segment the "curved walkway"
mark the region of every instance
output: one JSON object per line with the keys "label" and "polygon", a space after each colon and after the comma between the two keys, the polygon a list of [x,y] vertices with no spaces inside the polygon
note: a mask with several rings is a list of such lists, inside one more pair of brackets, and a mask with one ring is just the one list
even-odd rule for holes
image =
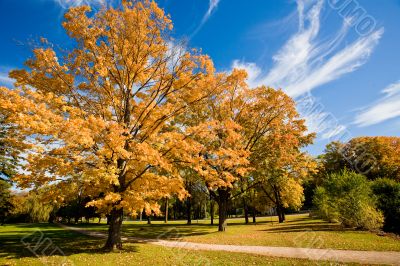
{"label": "curved walkway", "polygon": [[[365,251],[343,250],[325,249],[305,248],[283,247],[253,246],[225,245],[196,243],[180,241],[176,241],[153,239],[147,239],[131,237],[123,237],[122,239],[124,240],[147,243],[167,247],[195,250],[220,251],[235,252],[262,255],[274,257],[297,258],[302,259],[344,262],[348,263],[352,262],[364,264],[373,264],[400,265],[400,252],[395,252],[387,251],[383,252],[379,251]],[[92,237],[107,238],[105,233],[87,230],[80,228],[67,226],[62,224],[59,224],[62,228],[75,231]]]}

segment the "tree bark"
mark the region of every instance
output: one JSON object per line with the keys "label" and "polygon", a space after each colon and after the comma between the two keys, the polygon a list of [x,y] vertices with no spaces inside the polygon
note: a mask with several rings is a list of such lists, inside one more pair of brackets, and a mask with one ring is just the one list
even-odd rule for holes
{"label": "tree bark", "polygon": [[244,211],[245,223],[248,224],[249,222],[248,207],[245,199],[243,197],[243,207]]}
{"label": "tree bark", "polygon": [[116,209],[118,208],[113,208],[110,214],[109,219],[110,222],[108,232],[108,236],[107,241],[104,247],[105,250],[111,251],[115,248],[120,249],[122,249],[121,232],[121,227],[123,219],[123,210],[122,208]]}
{"label": "tree bark", "polygon": [[165,223],[168,223],[168,197],[166,197],[165,200]]}
{"label": "tree bark", "polygon": [[252,207],[252,217],[253,223],[256,223],[256,208],[254,207]]}
{"label": "tree bark", "polygon": [[192,222],[191,217],[191,210],[192,206],[191,201],[191,197],[188,197],[186,203],[187,207],[186,205],[187,209],[186,208],[187,212],[187,224],[190,225],[191,225]]}
{"label": "tree bark", "polygon": [[227,226],[227,219],[228,201],[230,196],[230,192],[226,189],[218,189],[218,202],[217,202],[219,206],[219,218],[218,231],[225,231]]}
{"label": "tree bark", "polygon": [[284,209],[281,202],[280,196],[278,191],[274,186],[274,191],[276,202],[276,207],[279,223],[283,223],[285,220]]}
{"label": "tree bark", "polygon": [[214,225],[214,206],[215,202],[212,200],[211,199],[210,206],[210,211],[211,225]]}
{"label": "tree bark", "polygon": [[277,208],[277,212],[279,223],[283,223],[285,220],[285,216],[283,207],[279,204],[278,204]]}

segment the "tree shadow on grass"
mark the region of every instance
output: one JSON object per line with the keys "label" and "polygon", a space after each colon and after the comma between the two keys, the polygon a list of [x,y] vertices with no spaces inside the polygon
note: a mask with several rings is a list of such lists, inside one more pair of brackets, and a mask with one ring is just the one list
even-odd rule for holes
{"label": "tree shadow on grass", "polygon": [[185,237],[190,236],[196,236],[205,235],[213,233],[217,230],[217,226],[203,225],[198,224],[194,225],[188,225],[166,224],[138,225],[132,225],[128,224],[123,226],[123,234],[129,236],[141,238],[154,239],[158,239],[179,240]]}
{"label": "tree shadow on grass", "polygon": [[[179,240],[180,239],[187,236],[194,236],[205,235],[209,234],[214,233],[218,230],[218,224],[213,225],[202,223],[194,223],[189,225],[182,223],[173,223],[161,224],[157,223],[149,224],[141,224],[123,223],[122,232],[123,236],[154,240],[159,239]],[[72,227],[81,228],[84,230],[107,233],[108,227],[104,224],[76,224],[72,225],[67,225]]]}
{"label": "tree shadow on grass", "polygon": [[320,231],[324,231],[328,232],[337,231],[342,231],[351,230],[353,229],[345,228],[339,224],[333,223],[321,223],[309,222],[307,223],[298,224],[294,225],[289,223],[287,224],[279,224],[278,226],[262,230],[263,231],[274,233],[295,232]]}
{"label": "tree shadow on grass", "polygon": [[[206,223],[193,223],[190,225],[182,223],[173,223],[142,224],[128,223],[123,224],[123,233],[127,236],[148,239],[157,239],[180,240],[186,237],[206,235],[218,233],[218,222],[213,225]],[[243,222],[239,222],[238,220],[228,222],[228,228],[231,226],[241,226],[264,225],[269,225],[273,226],[278,224],[276,215],[269,217],[261,217],[264,219],[255,223],[245,223],[243,217]],[[307,217],[296,217],[287,221],[283,225],[287,226],[290,224],[299,224],[299,226],[304,226],[305,228],[309,225],[314,225],[314,228],[317,228],[321,222],[315,222],[311,217],[305,216]],[[101,228],[106,229],[103,225],[95,225],[91,228],[97,229]],[[312,228],[307,229],[312,231]]]}
{"label": "tree shadow on grass", "polygon": [[[4,258],[11,259],[28,257],[57,256],[68,256],[76,254],[85,253],[97,254],[98,253],[107,253],[101,248],[104,244],[105,240],[101,238],[90,237],[76,232],[65,230],[56,225],[42,224],[19,224],[14,226],[17,230],[2,231],[0,234],[0,258]],[[137,250],[134,245],[126,245],[126,249],[125,246],[123,252],[136,252]]]}
{"label": "tree shadow on grass", "polygon": [[[213,225],[206,223],[195,223],[188,225],[183,223],[153,224],[135,224],[129,223],[123,224],[123,231],[127,236],[151,239],[162,239],[179,240],[185,237],[205,235],[218,233],[218,222]],[[230,226],[241,226],[264,225],[269,225],[273,226],[278,224],[276,215],[271,217],[263,217],[264,220],[253,223],[246,224],[243,217],[243,222],[241,223],[236,220],[232,222],[228,222],[228,231]],[[307,227],[308,225],[315,225],[317,228],[319,222],[311,222],[312,218],[308,217],[297,217],[293,220],[289,220],[283,224],[279,224],[279,226],[299,223],[299,226]],[[102,225],[94,225],[98,228],[102,227]]]}

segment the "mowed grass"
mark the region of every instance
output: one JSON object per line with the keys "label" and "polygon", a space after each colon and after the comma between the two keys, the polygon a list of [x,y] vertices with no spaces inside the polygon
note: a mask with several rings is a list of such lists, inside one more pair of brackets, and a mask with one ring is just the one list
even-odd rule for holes
{"label": "mowed grass", "polygon": [[65,230],[55,225],[43,224],[20,224],[16,225],[10,225],[0,226],[0,265],[103,265],[101,266],[110,265],[331,265],[327,262],[314,262],[306,260],[277,258],[237,253],[205,251],[200,251],[186,250],[178,248],[167,248],[149,244],[131,243],[124,243],[124,250],[110,253],[106,253],[102,252],[101,248],[104,243],[104,239],[98,239],[85,236],[71,231]]}
{"label": "mowed grass", "polygon": [[[228,219],[227,232],[217,232],[217,225],[211,226],[210,221],[196,220],[192,221],[192,225],[186,225],[186,221],[170,221],[166,224],[161,221],[153,221],[151,225],[147,225],[146,222],[124,222],[123,227],[123,235],[144,238],[177,239],[192,242],[218,244],[239,245],[274,246],[297,247],[322,248],[354,250],[395,251],[400,251],[400,243],[399,239],[387,236],[380,236],[375,233],[342,228],[339,224],[333,223],[328,223],[322,220],[309,217],[308,213],[298,215],[287,215],[287,220],[284,224],[279,224],[276,217],[262,217],[257,219],[257,223],[245,225],[243,219]],[[104,224],[80,224],[76,226],[92,230],[100,230],[105,232],[108,227]]]}

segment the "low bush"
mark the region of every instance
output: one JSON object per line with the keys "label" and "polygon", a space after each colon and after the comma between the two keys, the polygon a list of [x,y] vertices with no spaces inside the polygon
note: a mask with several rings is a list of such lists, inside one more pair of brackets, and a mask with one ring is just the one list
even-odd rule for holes
{"label": "low bush", "polygon": [[341,173],[332,173],[323,181],[321,186],[317,187],[315,193],[313,202],[319,215],[326,220],[333,222],[339,222],[346,227],[350,227],[370,230],[380,228],[384,221],[382,213],[376,208],[376,198],[373,193],[371,188],[371,184],[365,176],[344,169]]}

